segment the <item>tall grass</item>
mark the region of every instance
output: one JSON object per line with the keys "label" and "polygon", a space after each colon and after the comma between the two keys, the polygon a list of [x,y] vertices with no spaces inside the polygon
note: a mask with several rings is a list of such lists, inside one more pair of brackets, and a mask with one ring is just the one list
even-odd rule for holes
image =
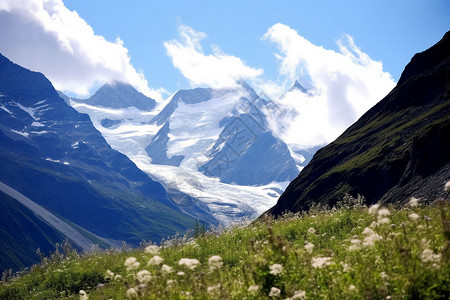
{"label": "tall grass", "polygon": [[124,299],[128,298],[145,299],[450,299],[450,238],[449,203],[442,201],[433,205],[422,206],[413,199],[410,204],[402,208],[357,205],[346,205],[337,209],[314,209],[304,214],[288,214],[276,220],[265,218],[255,223],[226,230],[220,233],[208,232],[194,239],[180,237],[163,243],[159,246],[147,245],[139,250],[110,250],[81,255],[69,249],[59,251],[32,268],[30,272],[2,283],[0,287],[0,299]]}

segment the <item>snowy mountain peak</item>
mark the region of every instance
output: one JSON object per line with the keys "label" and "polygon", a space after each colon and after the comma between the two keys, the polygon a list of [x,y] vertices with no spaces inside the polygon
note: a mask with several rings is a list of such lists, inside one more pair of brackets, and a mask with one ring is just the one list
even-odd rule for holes
{"label": "snowy mountain peak", "polygon": [[[312,89],[312,86],[303,80],[300,79],[300,81],[298,80],[296,80],[294,84],[288,92],[289,92],[293,91],[298,90],[306,94],[310,94],[310,90]],[[302,81],[302,83],[299,82]]]}
{"label": "snowy mountain peak", "polygon": [[115,81],[108,83],[104,84],[96,93],[89,98],[85,100],[74,100],[76,101],[80,101],[90,105],[97,106],[113,108],[122,108],[135,107],[141,110],[148,111],[152,110],[156,105],[156,101],[146,96],[139,92],[132,86],[122,82]]}
{"label": "snowy mountain peak", "polygon": [[256,217],[274,203],[287,183],[298,175],[299,170],[288,146],[272,133],[269,123],[269,117],[278,114],[277,105],[266,97],[261,97],[244,81],[240,81],[236,86],[218,89],[208,88],[198,88],[187,90],[180,90],[151,112],[137,111],[133,109],[108,109],[87,105],[74,104],[80,112],[89,113],[94,123],[114,149],[121,151],[134,161],[137,166],[154,178],[162,182],[176,203],[181,206],[183,211],[196,218],[224,224],[228,224],[241,217]]}

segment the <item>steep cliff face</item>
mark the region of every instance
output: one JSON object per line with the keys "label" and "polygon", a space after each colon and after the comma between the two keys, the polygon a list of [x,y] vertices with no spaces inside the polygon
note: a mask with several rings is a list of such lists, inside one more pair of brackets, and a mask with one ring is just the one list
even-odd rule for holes
{"label": "steep cliff face", "polygon": [[450,32],[447,32],[441,41],[428,50],[415,55],[405,69],[396,87],[382,100],[364,115],[332,143],[318,151],[310,163],[288,187],[279,199],[276,205],[267,212],[276,216],[286,211],[296,211],[306,210],[314,203],[334,205],[346,193],[363,195],[369,203],[381,202],[386,203],[404,203],[412,196],[425,198],[431,201],[444,194],[443,187],[446,180],[450,180]]}

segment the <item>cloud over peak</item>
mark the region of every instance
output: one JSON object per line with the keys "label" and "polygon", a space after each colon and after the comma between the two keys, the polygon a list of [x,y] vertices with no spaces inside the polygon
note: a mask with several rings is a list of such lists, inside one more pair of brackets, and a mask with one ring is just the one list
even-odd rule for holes
{"label": "cloud over peak", "polygon": [[253,68],[248,66],[238,57],[226,54],[216,45],[211,46],[212,54],[205,54],[202,46],[200,42],[206,37],[205,33],[196,31],[190,27],[185,25],[181,25],[178,27],[180,38],[164,42],[164,47],[166,48],[167,54],[171,59],[173,64],[193,86],[207,86],[215,88],[234,86],[236,82],[242,79],[251,79],[260,76],[264,70]]}
{"label": "cloud over peak", "polygon": [[113,42],[108,41],[102,36],[95,34],[93,30],[77,13],[66,8],[61,0],[3,0],[0,4],[0,38],[2,42],[0,46],[0,51],[10,59],[26,67],[43,73],[50,79],[57,89],[74,93],[80,96],[87,96],[91,88],[97,84],[115,80],[130,83],[144,93],[155,98],[160,98],[158,91],[150,89],[142,72],[138,72],[131,64],[128,49],[123,45],[123,41],[119,37]]}
{"label": "cloud over peak", "polygon": [[[289,107],[298,112],[293,120],[288,120],[288,125],[282,126],[289,129],[277,132],[286,142],[294,144],[301,148],[305,148],[328,143],[338,137],[342,132],[382,98],[394,87],[395,83],[389,73],[383,71],[382,63],[371,59],[368,55],[359,49],[351,36],[345,35],[337,41],[339,52],[325,49],[310,42],[288,26],[279,23],[274,25],[264,34],[263,38],[276,44],[279,52],[275,53],[279,66],[280,80],[278,88],[287,90],[286,82],[291,84],[300,77],[308,78],[316,89],[309,96],[296,89],[284,95],[280,100],[280,105]],[[279,126],[274,122],[273,126],[276,131]],[[275,85],[272,81],[271,86]]]}

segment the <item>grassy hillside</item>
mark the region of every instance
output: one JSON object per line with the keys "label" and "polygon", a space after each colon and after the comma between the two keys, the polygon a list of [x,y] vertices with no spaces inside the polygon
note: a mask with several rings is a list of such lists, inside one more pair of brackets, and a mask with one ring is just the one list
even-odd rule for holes
{"label": "grassy hillside", "polygon": [[441,201],[429,206],[422,206],[413,199],[410,203],[401,208],[373,206],[369,208],[361,204],[359,200],[347,196],[338,209],[325,209],[313,208],[308,213],[287,215],[277,220],[267,219],[250,225],[237,227],[218,234],[210,232],[195,239],[175,238],[164,242],[160,247],[147,245],[140,250],[126,251],[113,250],[81,255],[67,249],[60,249],[42,263],[33,267],[29,273],[1,282],[0,289],[0,299],[45,299],[49,298],[70,299],[123,299],[127,298],[150,299],[377,299],[447,299],[450,295],[450,202]]}

